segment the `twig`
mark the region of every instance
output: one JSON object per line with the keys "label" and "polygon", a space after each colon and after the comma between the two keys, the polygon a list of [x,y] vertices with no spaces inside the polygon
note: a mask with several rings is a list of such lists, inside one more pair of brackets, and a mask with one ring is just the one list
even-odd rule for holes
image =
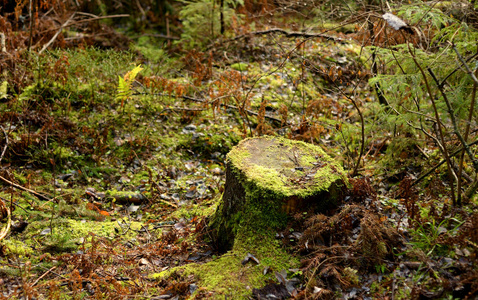
{"label": "twig", "polygon": [[166,107],[159,113],[161,114],[166,111],[185,111],[196,112],[203,111],[206,109],[200,108],[192,108],[174,107]]}
{"label": "twig", "polygon": [[3,158],[9,143],[8,136],[4,128],[0,124],[0,127],[5,137],[5,141],[6,140],[4,148],[1,154],[0,155],[0,162],[1,162]]}
{"label": "twig", "polygon": [[51,196],[47,196],[30,189],[26,188],[15,183],[10,181],[7,179],[1,176],[0,175],[0,180],[16,188],[21,190],[26,191],[32,194],[41,200],[44,200],[49,201]]}
{"label": "twig", "polygon": [[[14,203],[12,204],[20,208],[25,212],[28,214],[29,212],[24,208],[20,205],[15,202],[11,201],[11,203]],[[9,201],[3,198],[1,196],[0,199],[1,200],[5,202],[7,202]]]}
{"label": "twig", "polygon": [[131,15],[129,14],[120,14],[116,15],[100,16],[99,16],[88,19],[82,20],[77,21],[67,26],[73,26],[78,24],[85,23],[97,20],[105,19],[116,18],[128,17]]}
{"label": "twig", "polygon": [[69,279],[64,276],[55,272],[54,273],[52,268],[48,269],[44,267],[41,265],[36,265],[36,267],[39,267],[45,270],[46,270],[51,273],[66,280],[67,280]]}
{"label": "twig", "polygon": [[[459,131],[455,116],[454,110],[446,94],[443,89],[439,86],[439,82],[433,71],[432,71],[430,67],[426,68],[430,74],[437,85],[445,103],[447,107],[448,113],[452,122],[453,127],[455,133],[464,147],[464,148],[470,159],[476,172],[478,173],[478,162],[474,157],[465,140]],[[475,107],[471,107],[472,111]]]}
{"label": "twig", "polygon": [[287,31],[283,29],[279,28],[272,28],[272,29],[257,31],[252,32],[244,34],[234,37],[234,38],[223,41],[223,42],[227,42],[234,41],[248,37],[254,35],[262,35],[274,33],[280,33],[286,36],[287,37],[292,37],[315,38],[319,38],[317,37],[324,38],[330,40],[341,42],[345,41],[344,39],[321,33],[311,33],[292,31]]}
{"label": "twig", "polygon": [[1,199],[0,201],[0,212],[5,212],[6,214],[7,219],[7,223],[6,227],[2,228],[0,232],[0,240],[1,240],[6,237],[10,229],[11,223],[11,213],[7,206],[6,205]]}
{"label": "twig", "polygon": [[32,43],[33,33],[33,27],[35,23],[35,19],[34,21],[35,15],[32,10],[33,9],[32,0],[30,0],[29,3],[29,9],[30,25],[29,23],[30,28],[28,46],[28,52],[30,52]]}
{"label": "twig", "polygon": [[[448,78],[450,77],[460,69],[461,69],[461,66],[459,66],[452,71],[446,76],[445,77],[440,84],[440,85],[444,85]],[[478,56],[478,53],[475,53],[466,59],[466,62],[468,62],[472,60],[476,57]]]}
{"label": "twig", "polygon": [[357,175],[364,151],[365,141],[365,128],[364,124],[365,124],[363,115],[355,100],[352,97],[346,96],[352,102],[358,113],[361,121],[361,146],[359,156],[357,160],[357,162],[353,171],[351,175],[351,177],[355,177]]}
{"label": "twig", "polygon": [[62,32],[63,28],[65,28],[71,20],[73,20],[74,17],[76,13],[75,11],[69,18],[58,30],[55,34],[50,40],[47,44],[45,44],[41,50],[40,49],[39,54],[43,53],[56,39],[61,32]]}
{"label": "twig", "polygon": [[465,68],[466,72],[466,73],[470,75],[475,84],[478,84],[478,79],[470,68],[466,62],[460,54],[457,49],[454,43],[450,42],[448,42],[453,48],[457,55],[457,56]]}
{"label": "twig", "polygon": [[[358,175],[358,172],[361,161],[364,153],[365,141],[365,123],[364,119],[363,114],[354,98],[348,95],[342,90],[341,90],[339,86],[337,86],[339,89],[341,94],[345,97],[351,101],[354,107],[357,111],[359,115],[361,123],[361,144],[359,156],[358,155],[357,162],[351,174],[350,173],[350,177],[354,177]],[[358,84],[354,87],[353,91],[355,92],[355,90],[358,86]]]}
{"label": "twig", "polygon": [[[239,110],[241,109],[236,106],[228,104],[225,104],[221,103],[220,106],[240,111]],[[270,120],[280,123],[283,121],[279,119],[268,115],[265,115],[264,117]],[[185,99],[186,99],[194,101],[205,102],[205,100],[199,99],[195,99],[190,97],[184,96],[182,97]],[[244,109],[243,111],[251,115],[258,116],[258,113],[247,109]]]}
{"label": "twig", "polygon": [[179,37],[166,35],[160,34],[143,34],[140,36],[147,36],[161,38],[171,40],[178,40],[181,38]]}
{"label": "twig", "polygon": [[[164,96],[180,98],[187,100],[188,100],[201,103],[207,103],[208,101],[204,99],[196,98],[184,95],[182,96],[170,95],[172,94],[155,93],[157,94],[148,94],[151,95]],[[236,110],[239,110],[239,108],[233,105],[221,103],[220,106]],[[265,118],[280,123],[283,121],[279,119],[272,116],[266,115],[265,114]],[[245,109],[244,111],[249,114],[257,116],[258,114],[259,113],[249,110]],[[176,108],[165,108],[164,110],[170,109],[181,110],[189,110],[194,111],[194,109],[179,108],[175,107]],[[212,103],[213,102],[219,99],[220,98],[212,99]],[[228,96],[230,95],[225,95]]]}
{"label": "twig", "polygon": [[[422,180],[430,174],[435,170],[446,162],[446,159],[443,159],[443,160],[433,167],[428,171],[415,180],[411,185],[412,186],[416,185],[416,184]],[[463,151],[464,148],[462,147],[457,150],[449,154],[450,156],[448,157],[452,157]],[[468,147],[478,144],[478,140],[474,141],[474,142],[467,144]]]}
{"label": "twig", "polygon": [[450,186],[453,205],[457,205],[456,200],[454,188],[454,173],[452,169],[450,157],[447,149],[446,148],[446,143],[441,122],[440,116],[437,108],[435,99],[425,73],[422,67],[418,62],[415,55],[410,46],[410,44],[407,40],[407,45],[410,55],[416,66],[419,70],[422,76],[432,105],[436,120],[440,139],[443,145],[443,149],[442,150],[446,160],[448,173],[451,182]]}
{"label": "twig", "polygon": [[173,203],[172,203],[160,198],[159,201],[160,201],[175,208],[179,207],[175,204]]}
{"label": "twig", "polygon": [[48,274],[58,266],[53,266],[37,279],[35,280],[31,286],[31,287],[35,286],[38,282]]}
{"label": "twig", "polygon": [[[127,14],[110,15],[106,16],[96,16],[92,15],[92,14],[88,14],[77,12],[76,13],[76,14],[89,15],[95,16],[93,18],[76,21],[72,23],[66,24],[67,23],[64,24],[59,28],[60,30],[64,28],[74,26],[80,24],[103,19],[117,18],[128,17],[131,15]],[[43,33],[55,30],[56,29],[51,29],[47,30],[40,32]]]}
{"label": "twig", "polygon": [[[41,208],[47,204],[47,203],[55,201],[60,198],[66,196],[73,194],[71,193],[64,193],[66,194],[59,195],[52,198],[45,202],[40,206]],[[74,206],[72,206],[73,210],[75,210],[75,212],[79,215],[76,210]]]}

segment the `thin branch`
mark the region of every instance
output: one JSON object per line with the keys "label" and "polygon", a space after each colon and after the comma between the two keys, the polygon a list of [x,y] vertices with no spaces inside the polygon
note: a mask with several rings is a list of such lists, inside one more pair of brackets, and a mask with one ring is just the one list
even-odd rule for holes
{"label": "thin branch", "polygon": [[50,200],[50,196],[47,196],[30,189],[26,188],[15,183],[10,181],[7,179],[1,176],[0,175],[0,180],[16,188],[21,190],[26,191],[32,194],[41,200],[45,200],[48,201]]}
{"label": "thin branch", "polygon": [[[11,201],[11,203],[21,209],[26,213],[28,214],[29,212],[24,208],[20,205],[15,202]],[[1,200],[5,202],[7,202],[9,201],[3,198],[1,196],[0,199]],[[11,209],[12,211],[12,208]]]}
{"label": "thin branch", "polygon": [[[160,93],[156,93],[154,94],[148,94],[151,95],[164,96],[180,98],[187,100],[188,100],[201,103],[208,103],[208,101],[204,99],[201,99],[188,96],[184,95],[180,96],[173,95]],[[240,111],[240,108],[233,105],[221,103],[220,106]],[[283,121],[275,117],[267,115],[264,117],[272,121],[280,123]],[[244,109],[244,112],[251,115],[257,116],[259,114],[258,113],[251,110]],[[171,109],[180,110],[190,110],[194,111],[194,109],[171,108],[166,108],[165,110]],[[221,98],[228,97],[231,95],[226,95],[214,99],[210,102],[213,102]],[[288,125],[290,124],[285,124]]]}
{"label": "thin branch", "polygon": [[355,100],[351,97],[345,94],[342,94],[352,102],[358,113],[360,118],[361,124],[361,144],[359,156],[357,159],[357,162],[352,173],[351,172],[351,177],[355,177],[357,175],[364,151],[365,141],[365,128],[364,124],[365,124],[363,115]]}
{"label": "thin branch", "polygon": [[465,68],[466,72],[466,73],[470,75],[475,84],[478,84],[478,79],[468,65],[461,55],[458,51],[454,43],[450,42],[449,42],[453,48],[457,55],[457,56]]}
{"label": "thin branch", "polygon": [[[443,160],[429,170],[414,181],[411,185],[412,186],[416,185],[418,183],[422,180],[429,175],[439,167],[445,163],[448,160],[444,159]],[[450,157],[453,157],[463,151],[464,147],[462,147],[458,149],[451,153],[450,152]],[[467,144],[468,147],[478,144],[478,140],[474,141],[474,142]]]}
{"label": "thin branch", "polygon": [[145,36],[155,37],[160,38],[171,40],[180,40],[180,37],[172,36],[161,34],[150,34],[144,33],[146,34],[142,34],[139,36],[139,35],[135,37]]}
{"label": "thin branch", "polygon": [[437,123],[438,131],[440,139],[443,144],[443,148],[442,150],[446,160],[447,164],[447,168],[451,183],[450,186],[453,205],[456,205],[456,201],[454,189],[453,176],[454,178],[450,159],[449,154],[447,150],[442,126],[440,119],[440,116],[437,109],[433,93],[432,93],[430,85],[428,81],[425,73],[422,67],[418,62],[415,55],[412,50],[409,43],[407,43],[408,49],[412,59],[419,70],[423,78],[429,97],[431,101]]}
{"label": "thin branch", "polygon": [[57,267],[58,266],[54,266],[52,267],[48,270],[45,273],[35,280],[31,286],[32,287],[33,287],[43,278]]}
{"label": "thin branch", "polygon": [[283,29],[279,28],[272,28],[272,29],[257,31],[252,32],[240,35],[233,38],[223,41],[223,43],[228,42],[239,40],[248,37],[255,35],[263,35],[275,33],[279,33],[284,35],[287,37],[292,37],[315,38],[323,38],[334,41],[339,42],[344,42],[345,40],[341,38],[321,33],[311,33],[292,31],[287,31]]}
{"label": "thin branch", "polygon": [[35,23],[34,17],[35,19],[35,15],[33,12],[33,6],[32,1],[34,0],[30,0],[29,3],[29,8],[30,26],[29,24],[30,30],[29,35],[28,48],[28,52],[30,52],[32,43],[33,33],[33,27]]}
{"label": "thin branch", "polygon": [[61,32],[62,32],[63,28],[65,28],[71,20],[73,20],[74,17],[76,13],[75,11],[68,19],[58,30],[55,34],[50,40],[49,42],[45,44],[41,50],[40,49],[39,54],[43,53],[56,39]]}
{"label": "thin branch", "polygon": [[5,137],[6,143],[5,141],[5,145],[1,154],[0,155],[0,162],[1,162],[3,158],[9,143],[8,136],[4,128],[0,124],[0,129],[1,129]]}
{"label": "thin branch", "polygon": [[183,111],[198,112],[206,110],[203,108],[192,108],[174,107],[166,107],[159,113],[162,114],[163,112],[170,111]]}
{"label": "thin branch", "polygon": [[[60,30],[64,28],[74,26],[80,24],[87,23],[93,21],[105,19],[118,18],[127,17],[131,16],[128,14],[118,14],[118,15],[98,16],[93,17],[88,19],[85,19],[77,21],[68,24],[64,24],[58,29]],[[50,29],[48,30],[43,31],[40,33],[50,32],[48,31],[58,30],[56,29]],[[76,14],[83,14],[85,13],[76,12]]]}
{"label": "thin branch", "polygon": [[463,145],[466,152],[472,162],[474,168],[476,173],[478,173],[478,162],[474,157],[465,140],[459,131],[455,116],[454,110],[446,94],[443,89],[439,86],[439,82],[433,71],[432,71],[430,67],[426,68],[430,74],[437,85],[447,107],[448,113],[451,119],[454,130],[455,133],[462,144]]}
{"label": "thin branch", "polygon": [[[443,86],[449,77],[450,77],[460,69],[461,69],[461,66],[459,66],[452,71],[444,78],[440,84],[442,86]],[[475,53],[466,59],[466,62],[468,62],[472,60],[473,59],[478,56],[478,53]]]}

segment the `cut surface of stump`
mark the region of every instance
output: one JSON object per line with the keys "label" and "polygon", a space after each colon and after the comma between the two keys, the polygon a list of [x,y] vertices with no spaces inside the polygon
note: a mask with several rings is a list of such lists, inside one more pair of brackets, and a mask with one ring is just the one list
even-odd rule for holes
{"label": "cut surface of stump", "polygon": [[318,146],[298,141],[294,141],[279,137],[260,137],[243,140],[228,153],[226,163],[226,180],[224,194],[216,212],[211,221],[211,226],[214,231],[216,244],[220,250],[229,250],[234,245],[239,244],[243,245],[255,235],[263,237],[271,235],[277,229],[285,225],[289,216],[299,213],[316,213],[336,205],[347,183],[346,174],[340,165],[331,158]]}

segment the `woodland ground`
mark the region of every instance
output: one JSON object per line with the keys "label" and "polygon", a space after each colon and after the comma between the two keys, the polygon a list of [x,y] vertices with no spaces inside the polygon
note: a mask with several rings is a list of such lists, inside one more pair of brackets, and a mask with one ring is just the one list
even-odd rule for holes
{"label": "woodland ground", "polygon": [[[406,123],[386,125],[387,110],[380,104],[372,85],[370,37],[359,21],[340,26],[330,21],[308,28],[319,35],[308,37],[295,31],[307,22],[293,14],[283,17],[257,18],[212,43],[189,46],[191,39],[165,40],[145,29],[139,37],[121,27],[95,21],[91,27],[72,27],[55,39],[52,34],[41,36],[51,25],[42,18],[31,51],[27,51],[28,32],[7,25],[13,19],[1,18],[8,43],[3,55],[2,71],[8,83],[0,104],[1,140],[0,176],[1,225],[6,228],[8,221],[6,207],[11,210],[11,228],[0,242],[0,299],[76,299],[87,298],[136,299],[235,298],[234,289],[195,277],[178,273],[164,279],[157,275],[181,265],[211,263],[223,254],[216,251],[207,225],[224,189],[224,164],[226,153],[244,137],[266,135],[279,135],[319,145],[349,171],[351,184],[339,208],[312,216],[298,215],[290,220],[287,227],[277,231],[277,238],[286,250],[300,261],[300,269],[270,271],[253,286],[244,287],[252,298],[305,299],[472,299],[478,296],[478,216],[476,196],[464,201],[463,206],[453,205],[445,164],[436,169],[423,180],[413,182],[443,159],[437,145],[425,136],[405,130]],[[49,39],[55,42],[45,51],[40,51]]]}

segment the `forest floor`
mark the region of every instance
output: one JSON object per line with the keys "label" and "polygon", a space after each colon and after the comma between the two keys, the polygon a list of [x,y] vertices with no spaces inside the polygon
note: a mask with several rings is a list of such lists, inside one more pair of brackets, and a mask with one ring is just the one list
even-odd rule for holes
{"label": "forest floor", "polygon": [[[478,216],[476,199],[461,208],[451,208],[446,185],[438,175],[428,177],[425,184],[413,185],[414,180],[441,160],[434,145],[418,145],[406,139],[392,139],[393,133],[382,128],[383,112],[367,82],[370,76],[369,53],[356,33],[329,31],[326,36],[305,39],[272,32],[217,42],[207,51],[184,50],[174,43],[168,50],[153,37],[141,37],[126,51],[88,47],[52,50],[39,54],[24,52],[14,56],[15,69],[11,75],[16,84],[0,105],[1,140],[0,201],[11,210],[11,228],[0,244],[0,299],[64,299],[94,298],[175,299],[196,298],[236,299],[240,297],[263,299],[411,299],[453,299],[478,296],[477,240]],[[191,264],[207,264],[221,257],[208,236],[208,220],[215,210],[224,188],[226,153],[241,140],[250,136],[281,135],[319,145],[350,172],[354,170],[360,150],[362,131],[359,110],[366,119],[365,145],[358,176],[354,177],[340,207],[314,216],[297,216],[277,233],[279,244],[300,262],[296,268],[288,270],[269,270],[251,286],[234,289],[237,283],[213,283],[202,275],[168,271]],[[244,264],[244,268],[268,269],[260,264]],[[6,215],[0,224],[6,228]]]}

